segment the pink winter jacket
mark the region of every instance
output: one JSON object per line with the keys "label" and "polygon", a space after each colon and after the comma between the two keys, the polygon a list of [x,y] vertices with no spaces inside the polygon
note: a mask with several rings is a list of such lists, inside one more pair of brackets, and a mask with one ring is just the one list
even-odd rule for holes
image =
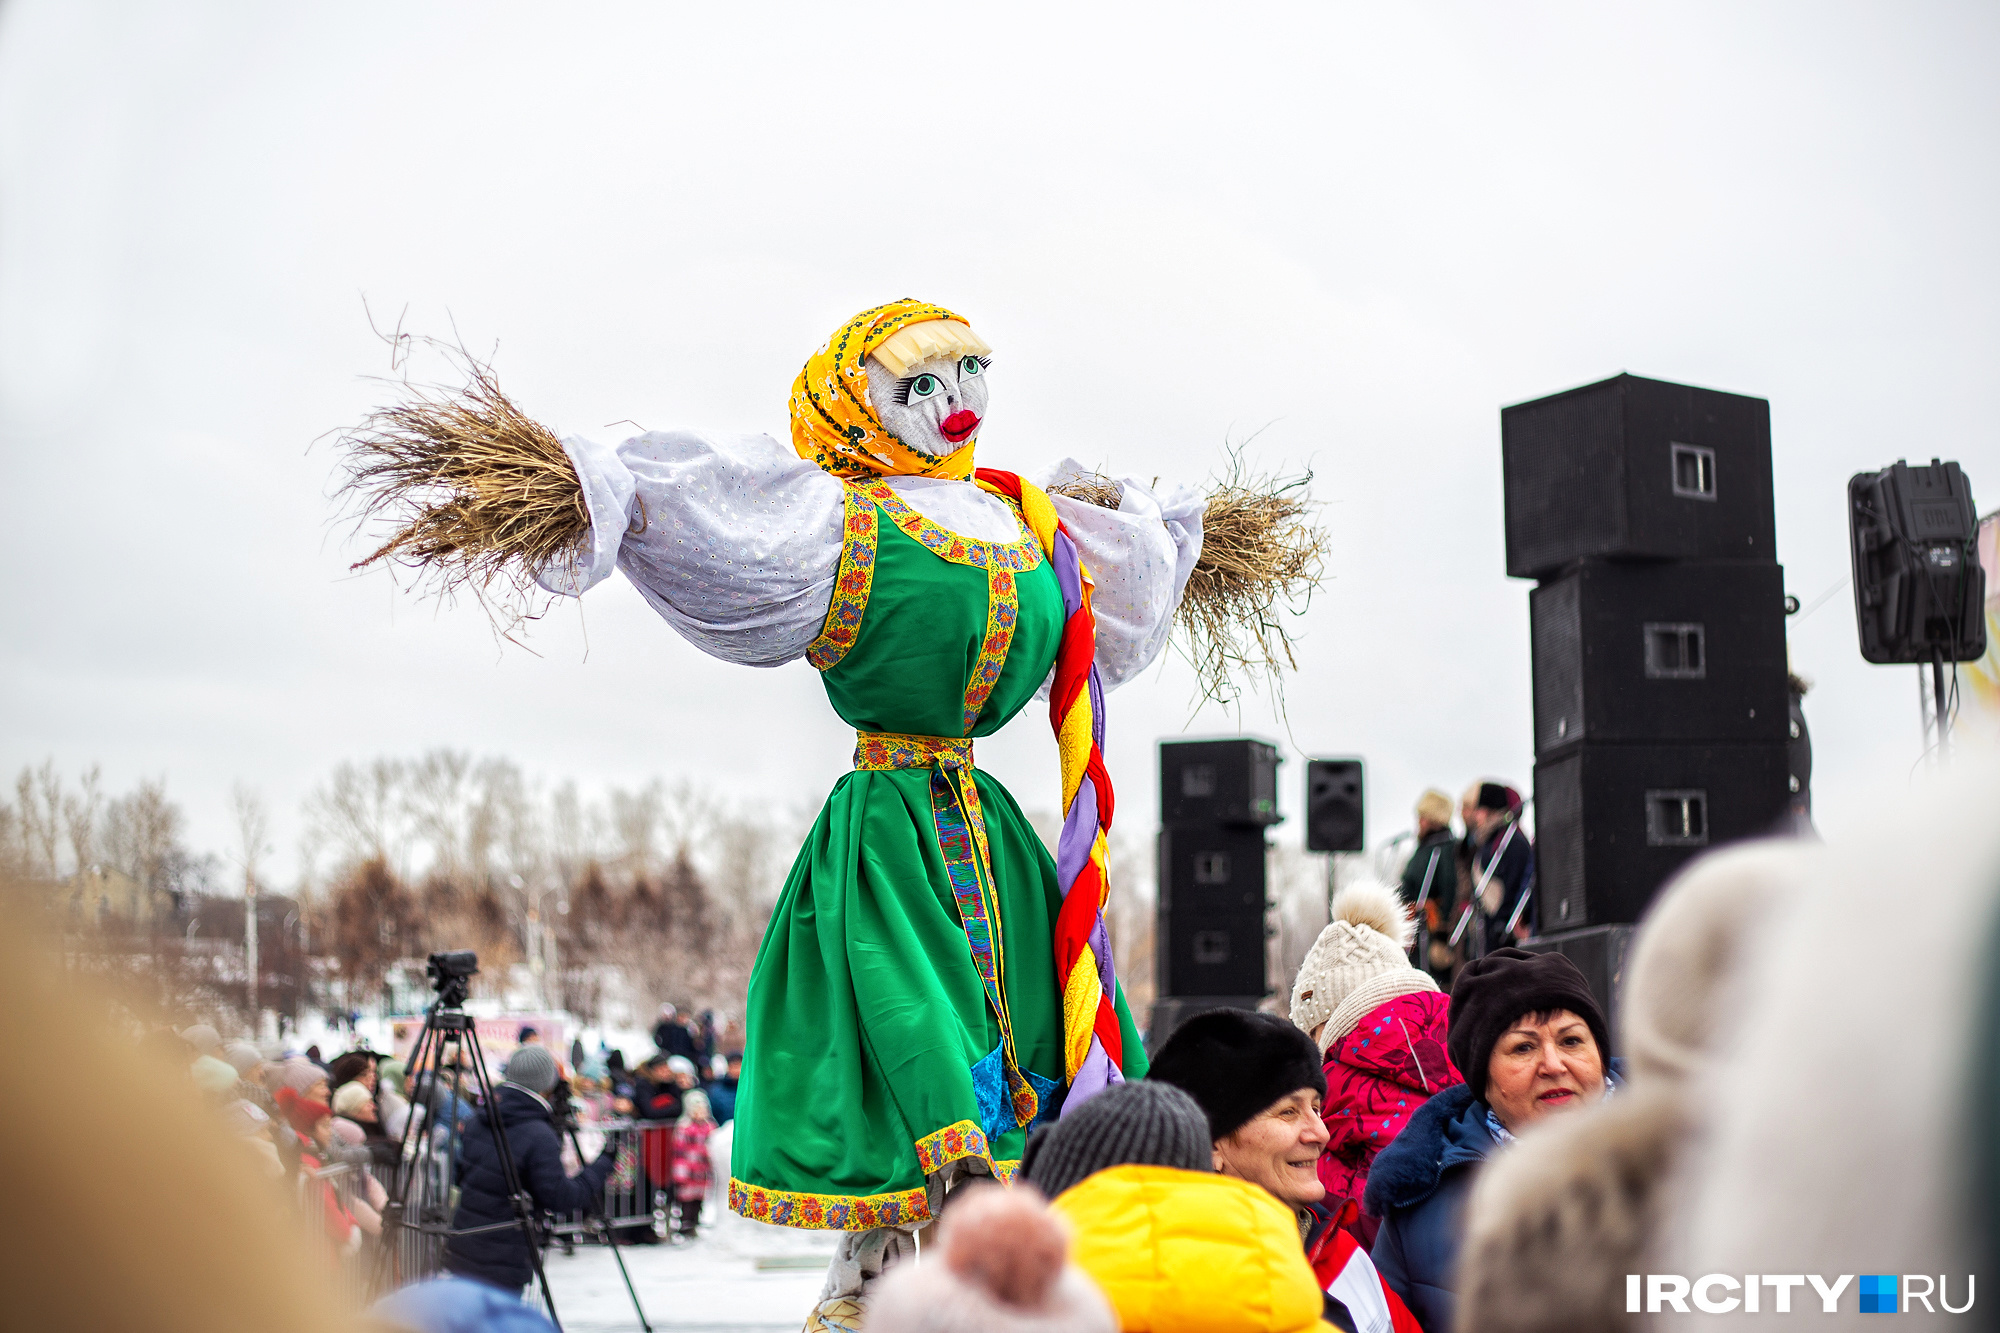
{"label": "pink winter jacket", "polygon": [[1440,992],[1428,991],[1398,996],[1367,1012],[1351,1031],[1327,1049],[1324,1070],[1328,1087],[1321,1114],[1332,1138],[1320,1160],[1317,1173],[1328,1191],[1323,1205],[1336,1217],[1347,1211],[1349,1227],[1366,1246],[1372,1246],[1379,1221],[1359,1212],[1370,1167],[1377,1153],[1392,1140],[1430,1095],[1464,1081],[1445,1050],[1450,997]]}

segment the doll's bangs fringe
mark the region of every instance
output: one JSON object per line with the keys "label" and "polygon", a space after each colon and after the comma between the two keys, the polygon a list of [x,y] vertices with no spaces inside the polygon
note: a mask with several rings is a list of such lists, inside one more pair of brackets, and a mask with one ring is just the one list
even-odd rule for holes
{"label": "doll's bangs fringe", "polygon": [[930,359],[991,355],[991,347],[962,322],[947,320],[929,320],[906,326],[875,347],[871,353],[896,377],[903,377],[917,364]]}

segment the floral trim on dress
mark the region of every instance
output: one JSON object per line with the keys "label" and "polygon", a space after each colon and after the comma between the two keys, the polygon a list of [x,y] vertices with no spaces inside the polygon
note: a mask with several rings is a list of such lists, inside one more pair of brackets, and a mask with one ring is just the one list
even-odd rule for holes
{"label": "floral trim on dress", "polygon": [[790,1192],[751,1185],[731,1177],[728,1206],[739,1215],[768,1224],[799,1228],[862,1231],[882,1227],[905,1227],[931,1220],[924,1187],[876,1195],[854,1196]]}
{"label": "floral trim on dress", "polygon": [[[1000,567],[1018,572],[1039,568],[1045,558],[1040,544],[1022,523],[1023,539],[1012,543],[991,542],[970,538],[943,528],[908,505],[893,487],[882,481],[846,482],[849,491],[858,491],[879,508],[899,529],[937,556],[955,564],[984,568]],[[1016,507],[1017,524],[1021,521]]]}
{"label": "floral trim on dress", "polygon": [[984,706],[1002,672],[1018,620],[1019,602],[1014,571],[997,563],[988,566],[988,619],[979,657],[970,675],[964,696],[963,729],[968,735],[973,730]]}
{"label": "floral trim on dress", "polygon": [[[857,1196],[792,1192],[752,1185],[733,1177],[729,1181],[728,1205],[733,1212],[760,1222],[797,1228],[859,1231],[882,1227],[910,1227],[931,1219],[925,1187],[873,1195]],[[1019,1160],[993,1161],[985,1133],[970,1120],[955,1123],[916,1141],[914,1147],[927,1177],[957,1159],[975,1158],[985,1163],[999,1182],[1010,1185],[1019,1171]]]}
{"label": "floral trim on dress", "polygon": [[987,1135],[974,1121],[962,1120],[917,1140],[915,1146],[920,1163],[927,1175],[937,1172],[950,1162],[968,1157],[976,1157],[990,1161],[991,1157]]}
{"label": "floral trim on dress", "polygon": [[823,631],[807,649],[806,656],[811,665],[823,671],[835,666],[852,646],[858,634],[871,589],[878,548],[877,508],[859,497],[851,486],[844,494],[844,531],[842,551],[835,579],[833,594]]}

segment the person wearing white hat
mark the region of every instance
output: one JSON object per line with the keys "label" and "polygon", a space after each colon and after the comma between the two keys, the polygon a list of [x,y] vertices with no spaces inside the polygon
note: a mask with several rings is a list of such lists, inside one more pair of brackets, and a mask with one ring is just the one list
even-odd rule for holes
{"label": "person wearing white hat", "polygon": [[1372,1244],[1378,1221],[1360,1210],[1373,1158],[1432,1094],[1463,1081],[1446,1052],[1449,1002],[1429,973],[1411,965],[1406,952],[1413,926],[1396,891],[1375,882],[1349,884],[1333,899],[1332,916],[1299,969],[1292,992],[1290,1017],[1320,1047],[1327,1086],[1321,1115],[1332,1137],[1317,1168],[1328,1193],[1323,1205],[1338,1224],[1345,1225],[1366,1245]]}

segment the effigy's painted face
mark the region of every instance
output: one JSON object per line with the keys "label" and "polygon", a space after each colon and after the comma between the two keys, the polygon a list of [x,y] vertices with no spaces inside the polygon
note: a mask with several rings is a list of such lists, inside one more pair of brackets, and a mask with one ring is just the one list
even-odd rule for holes
{"label": "effigy's painted face", "polygon": [[907,447],[941,458],[958,451],[975,437],[986,414],[988,399],[986,372],[989,359],[970,355],[953,358],[936,358],[913,364],[904,376],[896,376],[872,354],[864,362],[869,384],[870,403],[884,427]]}

